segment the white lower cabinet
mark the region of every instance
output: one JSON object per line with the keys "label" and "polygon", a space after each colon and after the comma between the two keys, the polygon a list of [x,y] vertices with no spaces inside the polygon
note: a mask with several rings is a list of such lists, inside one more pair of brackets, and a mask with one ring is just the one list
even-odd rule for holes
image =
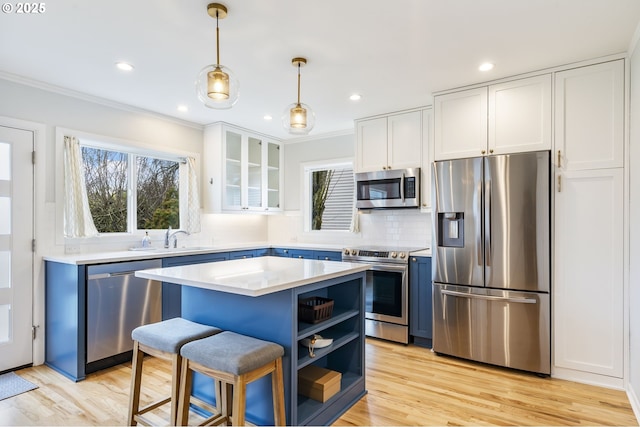
{"label": "white lower cabinet", "polygon": [[[564,171],[556,175],[555,212],[553,314],[555,368],[572,370],[622,379],[624,359],[623,242],[623,168],[582,171]],[[580,379],[580,374],[565,373],[558,376]]]}
{"label": "white lower cabinet", "polygon": [[229,125],[219,123],[205,127],[203,156],[204,186],[204,205],[207,212],[231,211],[268,213],[282,211],[282,175],[283,155],[280,142],[267,136],[249,132]]}

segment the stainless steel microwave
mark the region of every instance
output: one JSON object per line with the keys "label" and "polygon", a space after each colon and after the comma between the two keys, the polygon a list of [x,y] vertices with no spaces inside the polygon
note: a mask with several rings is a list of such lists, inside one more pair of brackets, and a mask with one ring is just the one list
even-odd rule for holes
{"label": "stainless steel microwave", "polygon": [[420,205],[420,168],[407,168],[409,169],[386,170],[371,172],[355,173],[356,191],[356,208],[361,209],[406,208],[418,208]]}

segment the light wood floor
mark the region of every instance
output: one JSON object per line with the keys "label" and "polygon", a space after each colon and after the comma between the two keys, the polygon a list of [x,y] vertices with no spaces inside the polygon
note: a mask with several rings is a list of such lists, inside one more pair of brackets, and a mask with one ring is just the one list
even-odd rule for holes
{"label": "light wood floor", "polygon": [[[339,419],[334,425],[632,425],[638,425],[624,392],[595,387],[508,370],[436,355],[421,347],[405,346],[369,339],[366,344],[367,360],[367,395]],[[16,374],[39,385],[39,389],[0,401],[0,425],[122,425],[126,422],[127,403],[131,370],[129,364],[124,364],[88,376],[87,380],[75,384],[44,365],[20,370]],[[167,392],[170,381],[169,367],[151,359],[145,365],[145,370],[150,386],[144,389],[142,399],[148,401]]]}

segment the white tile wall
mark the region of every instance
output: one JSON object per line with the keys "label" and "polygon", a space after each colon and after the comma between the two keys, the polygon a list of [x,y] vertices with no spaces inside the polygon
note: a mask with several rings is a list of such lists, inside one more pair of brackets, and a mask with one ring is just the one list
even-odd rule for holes
{"label": "white tile wall", "polygon": [[388,246],[426,247],[431,246],[431,213],[422,213],[416,210],[399,210],[377,210],[359,214],[360,224],[360,233],[340,232],[304,232],[303,227],[303,219],[300,211],[289,211],[282,215],[269,217],[268,224],[268,238],[270,242],[278,244],[295,243],[309,243],[336,244],[343,246],[381,245]]}

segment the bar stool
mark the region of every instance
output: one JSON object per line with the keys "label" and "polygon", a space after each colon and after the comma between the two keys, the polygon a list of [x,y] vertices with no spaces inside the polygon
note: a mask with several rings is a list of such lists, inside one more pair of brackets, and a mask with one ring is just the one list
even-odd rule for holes
{"label": "bar stool", "polygon": [[[193,372],[199,372],[216,380],[216,401],[220,396],[221,402],[216,403],[221,412],[204,421],[201,425],[213,423],[232,422],[232,425],[245,425],[246,393],[247,384],[267,375],[272,374],[272,388],[274,416],[274,425],[281,426],[286,424],[282,362],[284,348],[278,344],[227,331],[212,336],[185,344],[180,351],[183,359],[182,373],[177,423],[181,425],[187,425]],[[232,407],[229,414],[228,401],[230,391],[232,395]]]}
{"label": "bar stool", "polygon": [[[132,377],[129,402],[128,421],[129,425],[134,426],[139,422],[146,425],[153,424],[142,415],[171,401],[171,417],[169,421],[170,425],[176,425],[177,407],[180,385],[182,361],[180,350],[184,344],[220,333],[222,329],[197,323],[179,317],[138,327],[132,331],[132,337],[134,341],[132,368]],[[141,409],[139,407],[144,355],[150,355],[172,363],[172,375],[171,396],[150,404]]]}

